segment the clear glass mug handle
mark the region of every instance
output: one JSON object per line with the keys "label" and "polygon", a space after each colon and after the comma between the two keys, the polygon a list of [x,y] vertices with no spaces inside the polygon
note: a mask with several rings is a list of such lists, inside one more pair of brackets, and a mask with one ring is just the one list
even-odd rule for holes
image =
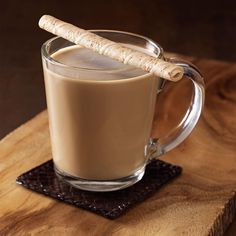
{"label": "clear glass mug handle", "polygon": [[146,152],[148,159],[150,160],[159,156],[171,150],[181,143],[191,132],[195,126],[200,116],[203,107],[205,95],[204,85],[204,81],[202,75],[195,66],[190,63],[184,61],[173,59],[169,59],[167,60],[180,66],[184,69],[184,79],[190,79],[193,85],[193,91],[190,105],[185,115],[180,124],[170,131],[166,136],[158,138],[150,138],[149,144],[147,145]]}

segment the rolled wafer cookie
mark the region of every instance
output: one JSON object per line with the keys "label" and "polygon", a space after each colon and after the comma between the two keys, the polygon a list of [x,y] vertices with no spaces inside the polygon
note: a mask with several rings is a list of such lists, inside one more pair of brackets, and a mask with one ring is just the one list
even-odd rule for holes
{"label": "rolled wafer cookie", "polygon": [[172,81],[176,81],[180,80],[183,76],[183,68],[174,64],[167,62],[163,60],[129,48],[110,40],[97,35],[89,31],[85,30],[73,25],[60,20],[52,16],[45,15],[40,18],[39,23],[40,28],[70,41],[74,43],[84,47],[92,50],[102,55],[107,56],[118,61],[141,69],[145,71],[150,72],[154,74],[159,77]]}

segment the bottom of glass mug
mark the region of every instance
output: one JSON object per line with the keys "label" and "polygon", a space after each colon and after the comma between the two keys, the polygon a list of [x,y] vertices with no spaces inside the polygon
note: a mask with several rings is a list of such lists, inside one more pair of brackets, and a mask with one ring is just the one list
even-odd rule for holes
{"label": "bottom of glass mug", "polygon": [[76,188],[83,190],[98,192],[106,192],[124,189],[134,184],[140,180],[141,180],[144,174],[145,170],[145,165],[134,173],[134,174],[119,179],[111,180],[88,180],[73,176],[61,170],[54,164],[54,167],[56,175],[58,176],[60,180],[65,182],[71,185]]}

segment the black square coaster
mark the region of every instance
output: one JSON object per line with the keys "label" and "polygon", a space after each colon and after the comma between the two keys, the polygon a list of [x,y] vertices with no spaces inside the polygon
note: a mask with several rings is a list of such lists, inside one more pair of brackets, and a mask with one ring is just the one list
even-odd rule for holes
{"label": "black square coaster", "polygon": [[154,160],[146,166],[146,171],[143,177],[139,182],[132,186],[122,190],[111,192],[91,192],[77,189],[59,180],[54,171],[52,159],[35,168],[19,176],[16,181],[18,183],[29,189],[39,193],[73,205],[93,212],[110,219],[114,219],[118,217],[128,209],[140,202],[141,202],[153,194],[165,184],[174,178],[181,174],[182,168],[159,160]]}

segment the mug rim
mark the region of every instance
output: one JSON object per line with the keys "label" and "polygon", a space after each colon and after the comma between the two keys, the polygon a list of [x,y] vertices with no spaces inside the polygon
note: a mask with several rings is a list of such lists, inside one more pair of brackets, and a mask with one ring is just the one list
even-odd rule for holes
{"label": "mug rim", "polygon": [[[111,73],[116,71],[116,69],[112,69],[106,68],[108,69],[88,68],[84,67],[74,66],[67,65],[56,60],[52,57],[48,51],[48,48],[50,44],[59,39],[63,39],[61,37],[57,36],[52,38],[51,38],[45,42],[43,44],[41,48],[41,53],[43,58],[50,63],[54,64],[56,66],[63,67],[63,68],[79,70],[86,71],[96,72]],[[117,33],[134,37],[142,39],[149,43],[153,46],[158,50],[157,57],[158,58],[164,57],[163,56],[163,50],[161,46],[157,43],[148,37],[137,34],[124,31],[113,30],[109,30],[98,29],[94,30],[88,30],[94,33],[98,32],[113,33]],[[147,73],[145,74],[151,74],[151,72]],[[67,40],[65,39],[64,39],[65,41]]]}

